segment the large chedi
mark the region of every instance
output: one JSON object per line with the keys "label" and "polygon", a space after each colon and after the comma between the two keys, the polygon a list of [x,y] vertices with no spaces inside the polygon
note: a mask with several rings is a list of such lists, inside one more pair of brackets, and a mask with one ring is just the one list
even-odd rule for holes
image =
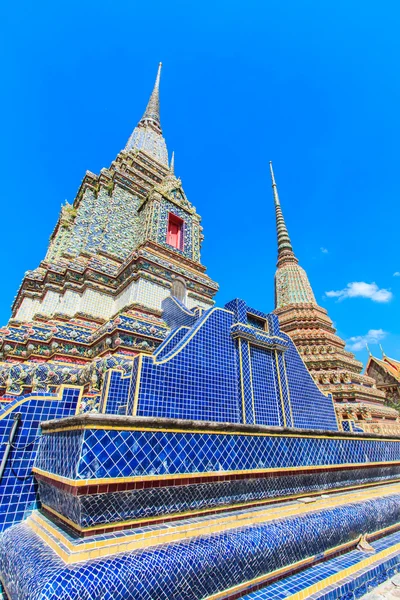
{"label": "large chedi", "polygon": [[161,317],[161,302],[172,293],[190,308],[212,306],[217,286],[207,275],[200,261],[201,232],[200,217],[185,195],[180,180],[174,176],[173,157],[169,165],[167,148],[160,125],[159,101],[160,63],[154,88],[144,114],[125,146],[108,169],[102,169],[99,176],[87,171],[73,204],[63,206],[44,261],[35,270],[26,272],[12,309],[12,319],[0,333],[0,395],[27,393],[31,391],[51,391],[63,383],[78,383],[95,392],[100,390],[102,375],[106,368],[118,365],[129,369],[129,358],[138,352],[153,352],[165,337],[168,329]]}
{"label": "large chedi", "polygon": [[397,411],[385,405],[385,393],[377,388],[374,378],[361,374],[363,366],[352,353],[345,350],[345,342],[338,336],[326,310],[318,305],[306,273],[299,264],[294,252],[282,212],[273,170],[270,163],[276,218],[278,245],[278,258],[275,279],[275,312],[278,316],[282,330],[290,335],[310,372],[316,382],[324,392],[331,393],[334,399],[338,418],[345,428],[349,426],[349,422],[353,422],[364,431],[378,433],[400,432]]}

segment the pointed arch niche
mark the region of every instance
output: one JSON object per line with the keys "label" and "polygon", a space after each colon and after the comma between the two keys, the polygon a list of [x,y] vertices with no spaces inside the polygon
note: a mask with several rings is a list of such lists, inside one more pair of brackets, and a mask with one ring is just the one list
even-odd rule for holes
{"label": "pointed arch niche", "polygon": [[171,295],[174,297],[184,304],[186,303],[186,286],[185,282],[181,279],[177,278],[172,282]]}

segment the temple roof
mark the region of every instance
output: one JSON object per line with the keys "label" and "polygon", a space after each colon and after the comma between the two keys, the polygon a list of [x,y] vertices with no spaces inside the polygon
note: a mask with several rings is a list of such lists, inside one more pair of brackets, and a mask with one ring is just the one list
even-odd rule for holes
{"label": "temple roof", "polygon": [[400,383],[400,362],[388,357],[384,355],[381,360],[371,355],[368,362],[366,370],[368,370],[368,367],[371,361],[373,361],[381,367],[390,375]]}

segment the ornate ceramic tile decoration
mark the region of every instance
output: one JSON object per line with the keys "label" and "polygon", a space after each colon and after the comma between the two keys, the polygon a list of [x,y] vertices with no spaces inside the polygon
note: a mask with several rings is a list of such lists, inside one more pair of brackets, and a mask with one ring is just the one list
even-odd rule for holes
{"label": "ornate ceramic tile decoration", "polygon": [[385,432],[399,434],[400,430],[399,414],[396,410],[384,405],[385,393],[377,387],[374,378],[360,374],[363,367],[362,363],[356,360],[354,355],[345,350],[345,342],[337,336],[326,311],[317,304],[306,273],[300,266],[294,253],[282,211],[273,170],[270,162],[271,175],[276,217],[278,252],[277,270],[275,276],[275,312],[278,316],[283,330],[290,335],[296,345],[301,356],[314,379],[323,391],[331,393],[336,404],[336,409],[339,421],[353,421],[356,427],[366,432],[381,433]]}
{"label": "ornate ceramic tile decoration", "polygon": [[[73,204],[64,204],[44,261],[33,271],[27,272],[17,295],[9,324],[0,331],[0,600],[221,600],[274,598],[356,598],[398,569],[400,548],[400,440],[396,412],[383,406],[382,397],[371,378],[359,375],[359,364],[344,348],[324,310],[318,307],[306,274],[294,255],[273,178],[279,248],[276,281],[277,314],[266,314],[236,298],[222,307],[213,306],[218,285],[207,276],[199,258],[203,235],[199,215],[186,196],[167,151],[160,124],[159,105],[160,67],[145,113],[115,161],[98,175],[87,172]],[[337,412],[331,395],[316,386],[322,377],[325,391],[345,400]]]}
{"label": "ornate ceramic tile decoration", "polygon": [[381,347],[382,353],[382,359],[374,358],[370,352],[370,354],[367,366],[366,367],[366,374],[370,377],[374,378],[379,389],[385,393],[386,399],[392,403],[399,404],[400,402],[400,362],[387,356]]}

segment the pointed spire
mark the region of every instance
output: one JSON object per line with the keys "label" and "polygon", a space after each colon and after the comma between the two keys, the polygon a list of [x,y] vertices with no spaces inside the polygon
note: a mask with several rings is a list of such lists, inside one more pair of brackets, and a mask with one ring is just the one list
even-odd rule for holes
{"label": "pointed spire", "polygon": [[170,164],[169,169],[172,175],[176,174],[174,172],[174,163],[175,161],[174,156],[174,152],[173,150]]}
{"label": "pointed spire", "polygon": [[160,119],[160,112],[159,89],[162,63],[160,61],[157,73],[156,80],[145,111],[138,124],[133,131],[125,147],[126,152],[133,149],[140,150],[145,152],[168,169],[168,154],[165,141],[162,135]]}
{"label": "pointed spire", "polygon": [[281,207],[272,165],[272,161],[269,162],[270,169],[276,216],[276,222],[278,245],[278,267],[282,262],[286,262],[288,261],[297,263],[298,261],[294,254],[289,235],[283,215]]}
{"label": "pointed spire", "polygon": [[382,355],[383,358],[386,358],[386,355],[381,344],[379,344],[379,345]]}
{"label": "pointed spire", "polygon": [[302,304],[306,303],[316,304],[315,297],[306,273],[299,264],[292,248],[291,242],[282,212],[276,183],[272,165],[270,161],[270,168],[275,208],[278,246],[278,251],[277,270],[275,276],[275,308],[278,309],[291,304]]}
{"label": "pointed spire", "polygon": [[153,90],[142,118],[139,123],[145,123],[149,121],[158,128],[161,133],[160,114],[159,89],[162,64],[160,61],[158,68],[157,74]]}
{"label": "pointed spire", "polygon": [[367,350],[370,357],[372,357],[372,354],[369,347],[368,343],[366,343],[365,346]]}

